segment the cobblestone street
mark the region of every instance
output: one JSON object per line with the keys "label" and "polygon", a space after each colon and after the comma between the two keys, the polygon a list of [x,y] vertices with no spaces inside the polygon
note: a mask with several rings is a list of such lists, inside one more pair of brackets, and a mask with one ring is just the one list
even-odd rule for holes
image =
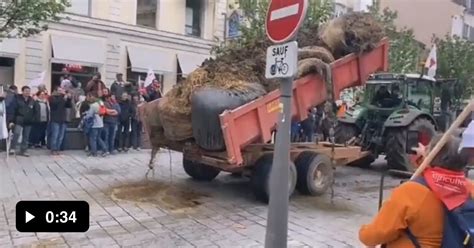
{"label": "cobblestone street", "polygon": [[[222,172],[214,182],[203,183],[192,181],[181,168],[181,154],[164,152],[159,154],[155,176],[147,182],[144,177],[147,169],[148,151],[135,152],[102,158],[88,158],[81,152],[67,152],[63,155],[55,157],[48,156],[45,151],[32,151],[32,157],[12,157],[7,163],[0,159],[0,247],[18,246],[23,247],[192,247],[263,247],[267,210],[267,206],[256,201],[245,178],[237,178]],[[330,194],[320,197],[307,197],[296,193],[292,196],[289,217],[289,247],[361,247],[356,237],[360,224],[367,222],[377,210],[378,190],[380,177],[378,172],[340,166],[336,171],[335,196],[331,204]],[[20,200],[86,200],[91,207],[90,230],[85,233],[18,233],[15,227],[15,203]],[[393,187],[400,180],[386,179],[386,189]]]}

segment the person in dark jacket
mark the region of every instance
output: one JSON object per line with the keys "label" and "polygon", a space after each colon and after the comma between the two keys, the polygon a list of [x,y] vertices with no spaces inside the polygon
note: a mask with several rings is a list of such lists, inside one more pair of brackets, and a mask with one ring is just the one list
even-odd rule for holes
{"label": "person in dark jacket", "polygon": [[314,142],[314,130],[316,119],[316,112],[315,108],[312,108],[308,111],[308,115],[307,119],[306,119],[301,122],[301,126],[304,136],[304,142]]}
{"label": "person in dark jacket", "polygon": [[[35,107],[34,109],[35,102],[31,96],[31,89],[27,86],[22,86],[22,95],[16,95],[15,99],[13,103],[14,113],[13,121],[14,125],[14,133],[12,142],[11,147],[17,150],[10,149],[10,154],[16,154],[28,157],[29,155],[27,151],[31,129],[35,121]],[[19,153],[15,153],[16,150]]]}
{"label": "person in dark jacket", "polygon": [[131,83],[123,80],[123,75],[122,73],[118,73],[117,75],[116,73],[116,79],[112,84],[110,90],[112,95],[113,94],[114,95],[116,99],[120,99],[120,98],[124,92],[128,93],[129,95],[132,93],[133,87]]}
{"label": "person in dark jacket", "polygon": [[32,128],[30,136],[30,144],[36,146],[34,147],[40,148],[46,145],[46,136],[47,126],[49,121],[50,113],[49,105],[46,92],[41,90],[36,93],[37,99],[35,103],[35,123]]}
{"label": "person in dark jacket", "polygon": [[59,155],[60,147],[63,142],[66,130],[67,125],[66,120],[67,108],[72,108],[71,98],[70,94],[65,92],[63,88],[59,87],[56,90],[49,99],[50,108],[51,116],[51,138],[51,151],[52,155]]}
{"label": "person in dark jacket", "polygon": [[130,134],[130,127],[131,119],[133,115],[133,111],[132,104],[127,93],[123,93],[122,96],[121,100],[119,103],[120,107],[119,124],[118,132],[119,140],[118,151],[128,151]]}
{"label": "person in dark jacket", "polygon": [[133,114],[131,120],[131,144],[134,150],[140,150],[141,146],[141,142],[142,124],[141,120],[139,118],[139,113],[138,109],[141,103],[140,100],[140,96],[136,95],[134,95],[132,101]]}
{"label": "person in dark jacket", "polygon": [[120,110],[120,106],[116,100],[114,95],[109,95],[104,96],[104,104],[107,110],[107,114],[103,118],[104,125],[103,132],[103,138],[107,146],[108,151],[110,154],[114,154],[115,148],[115,140],[119,119]]}
{"label": "person in dark jacket", "polygon": [[18,94],[18,90],[17,86],[13,85],[11,85],[6,93],[5,100],[6,113],[6,117],[7,123],[12,123],[14,122],[15,108],[15,103],[16,95]]}

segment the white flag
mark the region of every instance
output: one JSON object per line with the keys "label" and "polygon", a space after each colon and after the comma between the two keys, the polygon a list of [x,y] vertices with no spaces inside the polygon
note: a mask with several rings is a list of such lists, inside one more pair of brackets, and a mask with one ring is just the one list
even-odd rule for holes
{"label": "white flag", "polygon": [[144,87],[146,87],[150,85],[151,85],[151,84],[155,78],[155,74],[154,74],[153,70],[149,69],[147,75],[147,76],[144,82]]}
{"label": "white flag", "polygon": [[43,73],[38,74],[38,76],[32,80],[30,81],[29,86],[32,87],[37,87],[41,85],[42,84],[43,84],[45,78],[46,72],[46,71],[41,72]]}
{"label": "white flag", "polygon": [[435,77],[437,68],[437,49],[435,44],[434,44],[425,63],[425,68],[427,68],[427,75],[431,77]]}

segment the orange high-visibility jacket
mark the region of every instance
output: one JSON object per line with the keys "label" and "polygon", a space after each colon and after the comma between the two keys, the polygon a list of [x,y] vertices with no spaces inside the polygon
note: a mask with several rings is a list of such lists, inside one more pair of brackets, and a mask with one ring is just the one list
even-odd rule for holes
{"label": "orange high-visibility jacket", "polygon": [[[394,189],[390,198],[386,201],[378,214],[370,224],[362,226],[359,232],[359,238],[361,242],[368,246],[373,246],[381,244],[387,244],[387,248],[410,248],[414,246],[405,233],[405,229],[409,227],[411,231],[418,240],[422,248],[439,248],[441,245],[444,220],[444,211],[442,203],[429,188],[415,182],[407,182]],[[471,195],[474,195],[474,187],[471,187]]]}
{"label": "orange high-visibility jacket", "polygon": [[343,117],[345,115],[346,109],[346,105],[344,102],[339,108],[337,113],[337,117]]}

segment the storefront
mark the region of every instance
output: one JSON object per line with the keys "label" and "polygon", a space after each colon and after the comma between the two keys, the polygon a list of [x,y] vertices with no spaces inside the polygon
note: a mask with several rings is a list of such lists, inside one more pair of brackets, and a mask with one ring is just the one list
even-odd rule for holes
{"label": "storefront", "polygon": [[145,81],[147,74],[150,69],[154,71],[156,79],[161,83],[161,88],[164,89],[164,74],[173,74],[175,70],[172,66],[176,59],[176,55],[170,52],[163,50],[156,49],[149,47],[141,46],[127,45],[127,51],[128,55],[127,64],[127,81],[132,82],[135,87],[139,87],[138,81]]}
{"label": "storefront", "polygon": [[97,67],[83,66],[79,64],[72,64],[52,63],[51,68],[51,84],[52,90],[59,86],[64,77],[68,75],[73,76],[74,84],[81,83],[81,88],[82,86],[83,90],[87,83],[92,77],[95,73],[99,72]]}
{"label": "storefront", "polygon": [[179,53],[177,54],[178,66],[179,64],[178,71],[178,76],[181,76],[182,78],[186,78],[190,73],[202,65],[203,62],[211,56],[205,55],[196,54],[184,53]]}
{"label": "storefront", "polygon": [[105,44],[100,40],[88,39],[84,38],[55,35],[51,35],[52,52],[51,67],[51,89],[54,89],[59,86],[64,76],[71,75],[77,84],[79,82],[84,89],[87,83],[105,62]]}
{"label": "storefront", "polygon": [[[131,62],[128,56],[127,62],[126,81],[132,83],[132,85],[136,88],[142,87],[145,80],[147,76],[147,72],[137,71],[132,71]],[[155,73],[155,78],[160,82],[161,86],[162,89],[163,87],[163,81],[164,77],[162,73]]]}
{"label": "storefront", "polygon": [[15,62],[20,53],[20,44],[21,42],[17,39],[4,39],[0,44],[0,85],[11,85],[15,83]]}

